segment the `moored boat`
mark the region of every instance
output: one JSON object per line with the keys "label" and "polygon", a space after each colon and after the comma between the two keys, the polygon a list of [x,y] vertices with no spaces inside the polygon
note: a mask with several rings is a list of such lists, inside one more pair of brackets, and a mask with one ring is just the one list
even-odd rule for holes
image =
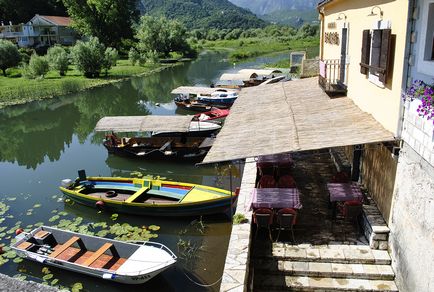
{"label": "moored boat", "polygon": [[212,110],[207,112],[201,113],[194,115],[193,120],[194,121],[206,121],[222,123],[224,120],[229,114],[230,110],[228,109],[223,109],[213,108]]}
{"label": "moored boat", "polygon": [[218,105],[222,105],[231,106],[235,101],[238,97],[238,93],[236,92],[229,92],[216,90],[216,91],[208,95],[209,94],[198,95],[197,97],[197,101],[208,104],[213,106]]}
{"label": "moored boat", "polygon": [[17,235],[15,243],[10,246],[15,250],[19,256],[48,265],[116,282],[128,284],[139,284],[144,283],[175,264],[177,259],[176,255],[168,248],[162,244],[154,242],[125,242],[68,231],[46,226],[42,226],[30,232]]}
{"label": "moored boat", "polygon": [[188,183],[167,181],[158,179],[146,178],[141,179],[135,178],[97,177],[86,177],[84,171],[79,171],[79,178],[74,181],[70,180],[63,180],[60,189],[67,197],[81,204],[97,208],[101,208],[116,212],[140,215],[161,216],[193,216],[219,214],[228,214],[232,213],[232,208],[237,196],[237,192],[233,193],[229,191],[213,187]]}
{"label": "moored boat", "polygon": [[194,115],[193,119],[190,124],[189,128],[187,132],[183,132],[161,131],[156,131],[152,132],[152,136],[158,136],[162,137],[163,136],[167,137],[168,136],[184,136],[182,135],[189,137],[206,137],[210,136],[214,134],[221,129],[221,125],[214,123],[210,121],[205,121],[195,120],[195,116]]}
{"label": "moored boat", "polygon": [[214,107],[216,107],[222,109],[227,109],[231,107],[231,104],[222,104],[212,105],[208,103],[202,102],[196,100],[192,100],[184,97],[179,96],[174,99],[175,104],[179,107],[182,108],[189,110],[203,112],[209,111]]}
{"label": "moored boat", "polygon": [[[110,131],[113,133],[107,134],[103,143],[108,152],[118,155],[154,160],[200,161],[205,156],[212,145],[214,138],[206,137],[220,128],[220,126],[211,123],[207,123],[208,127],[203,132],[199,130],[190,132],[191,126],[198,123],[193,121],[191,116],[152,116],[127,116],[105,117],[99,120],[94,130],[106,132]],[[132,137],[118,137],[115,132],[133,132],[136,134]],[[153,136],[150,135],[157,132],[161,133]],[[143,133],[146,135],[138,134],[136,133]]]}
{"label": "moored boat", "polygon": [[105,136],[103,144],[109,153],[122,156],[151,160],[169,160],[191,162],[201,161],[205,156],[212,145],[215,138],[209,137],[191,137],[179,135],[166,137],[167,136],[139,137],[118,137],[116,134],[112,133]]}

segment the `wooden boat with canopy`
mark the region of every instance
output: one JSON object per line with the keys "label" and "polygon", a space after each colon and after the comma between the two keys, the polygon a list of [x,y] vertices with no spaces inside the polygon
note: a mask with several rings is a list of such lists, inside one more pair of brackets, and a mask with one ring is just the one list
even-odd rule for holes
{"label": "wooden boat with canopy", "polygon": [[[188,132],[191,126],[192,121],[192,116],[123,116],[119,117],[104,117],[97,123],[95,131],[112,132],[105,137],[103,144],[109,152],[118,155],[151,160],[166,160],[189,161],[194,162],[201,161],[213,144],[214,138],[205,136],[196,136],[197,134],[191,136]],[[133,132],[137,133],[154,132],[159,132],[161,135],[153,136],[148,136],[118,137],[116,133],[120,132]],[[207,127],[207,135],[211,128],[215,131],[216,127]]]}
{"label": "wooden boat with canopy", "polygon": [[175,264],[177,260],[176,255],[164,245],[156,242],[126,242],[68,231],[46,226],[42,226],[28,233],[21,233],[16,237],[16,241],[11,247],[19,256],[48,265],[116,282],[128,284],[139,284],[144,283]]}
{"label": "wooden boat with canopy", "polygon": [[87,177],[83,170],[79,172],[79,177],[74,181],[69,179],[63,180],[60,189],[67,197],[81,204],[96,208],[122,213],[127,213],[141,215],[172,216],[193,216],[219,214],[231,214],[238,194],[229,191],[213,187],[188,183],[168,181],[158,179],[146,178],[141,179],[135,178],[101,177]]}

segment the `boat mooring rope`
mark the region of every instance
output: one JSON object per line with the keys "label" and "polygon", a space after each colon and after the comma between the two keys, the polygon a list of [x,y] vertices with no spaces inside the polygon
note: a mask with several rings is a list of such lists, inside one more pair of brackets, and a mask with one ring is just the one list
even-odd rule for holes
{"label": "boat mooring rope", "polygon": [[218,280],[211,284],[202,284],[195,281],[189,277],[187,273],[183,272],[187,279],[189,280],[193,283],[201,287],[211,287],[217,284],[222,280],[223,276],[218,279]]}

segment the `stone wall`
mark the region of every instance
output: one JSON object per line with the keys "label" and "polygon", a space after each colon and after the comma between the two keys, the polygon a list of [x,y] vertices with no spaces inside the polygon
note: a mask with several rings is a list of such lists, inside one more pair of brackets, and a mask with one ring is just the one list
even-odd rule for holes
{"label": "stone wall", "polygon": [[391,230],[389,243],[392,251],[393,266],[397,274],[396,279],[401,291],[434,291],[434,281],[432,265],[434,261],[434,135],[432,122],[418,116],[416,110],[420,102],[416,100],[410,103],[406,103],[406,110],[404,116],[403,130],[402,137],[404,141],[399,157],[391,222],[389,226]]}
{"label": "stone wall", "polygon": [[434,287],[433,265],[434,260],[434,168],[424,159],[419,155],[405,142],[400,154],[393,206],[393,211],[389,226],[391,230],[390,237],[390,244],[392,252],[393,267],[397,275],[396,280],[401,291],[433,291]]}
{"label": "stone wall", "polygon": [[362,155],[362,161],[361,182],[368,190],[373,199],[376,203],[378,208],[383,216],[384,220],[389,223],[395,180],[397,165],[397,161],[392,156],[391,151],[382,144],[369,144],[364,146],[364,149]]}
{"label": "stone wall", "polygon": [[301,78],[305,78],[317,76],[319,75],[319,60],[317,59],[303,59],[301,67]]}

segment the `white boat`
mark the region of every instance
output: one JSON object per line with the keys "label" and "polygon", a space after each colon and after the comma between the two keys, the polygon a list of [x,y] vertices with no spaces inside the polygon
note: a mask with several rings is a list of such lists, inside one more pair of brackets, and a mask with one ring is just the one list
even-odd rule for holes
{"label": "white boat", "polygon": [[19,256],[48,265],[116,282],[128,284],[140,284],[148,281],[176,263],[177,257],[169,248],[162,244],[154,242],[126,242],[67,231],[51,227],[43,226],[28,233],[22,233],[16,236],[17,241],[11,246]]}
{"label": "white boat", "polygon": [[200,102],[211,104],[211,105],[216,104],[225,104],[225,105],[229,104],[233,104],[237,97],[238,97],[238,93],[236,92],[231,92],[216,90],[216,91],[212,93],[209,95],[198,95],[196,99]]}
{"label": "white boat", "polygon": [[191,121],[189,128],[187,132],[183,132],[161,131],[156,131],[152,132],[152,136],[179,136],[184,134],[185,136],[196,137],[207,137],[213,134],[217,131],[221,129],[221,125],[218,124],[214,122],[202,121]]}

